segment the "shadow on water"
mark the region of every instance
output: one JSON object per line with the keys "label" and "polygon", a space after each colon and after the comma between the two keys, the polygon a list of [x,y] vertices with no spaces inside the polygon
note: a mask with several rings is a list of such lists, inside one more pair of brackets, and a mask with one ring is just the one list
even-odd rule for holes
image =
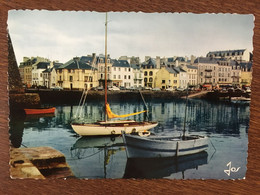
{"label": "shadow on water", "polygon": [[208,162],[207,158],[208,156],[207,152],[203,152],[191,155],[190,155],[171,158],[152,158],[154,159],[139,158],[127,159],[127,162],[124,175],[124,178],[134,178],[149,179],[164,178],[169,176],[174,173],[182,172],[183,179],[185,179],[185,177],[184,172],[189,169],[198,169],[199,166],[207,164]]}

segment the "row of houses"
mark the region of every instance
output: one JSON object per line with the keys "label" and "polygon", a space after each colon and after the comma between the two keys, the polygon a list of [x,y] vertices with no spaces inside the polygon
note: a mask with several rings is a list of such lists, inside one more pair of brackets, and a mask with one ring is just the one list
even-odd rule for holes
{"label": "row of houses", "polygon": [[[138,57],[131,57],[123,56],[118,59],[113,59],[107,56],[107,76],[108,86],[114,86],[130,88],[144,87],[159,88],[163,89],[172,88],[186,88],[187,84],[194,86],[214,87],[220,85],[234,85],[238,86],[247,85],[251,85],[252,75],[252,67],[251,54],[246,50],[233,50],[214,52],[209,52],[206,57],[201,57],[195,58],[193,55],[190,60],[186,57],[180,57],[160,58],[158,55],[155,59],[146,55],[145,60],[142,64]],[[67,89],[79,89],[96,87],[100,86],[104,86],[105,78],[105,56],[93,54],[91,55],[76,57],[63,64],[39,57],[25,58],[20,64],[19,69],[23,83],[29,86],[44,86],[48,88],[58,86]]]}

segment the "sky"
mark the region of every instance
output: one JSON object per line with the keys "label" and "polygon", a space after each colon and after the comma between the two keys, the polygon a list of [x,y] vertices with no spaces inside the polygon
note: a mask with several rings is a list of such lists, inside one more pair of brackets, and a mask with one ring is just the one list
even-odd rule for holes
{"label": "sky", "polygon": [[[121,56],[133,56],[140,57],[142,62],[145,56],[150,56],[154,58],[157,56],[164,57],[183,56],[205,56],[210,51],[214,51],[240,49],[248,49],[251,53],[253,50],[253,39],[254,17],[252,14],[248,15],[232,14],[203,14],[181,13],[158,13],[126,12],[108,12],[108,53],[113,59],[117,59]],[[38,56],[47,58],[52,61],[57,60],[62,63],[64,63],[75,57],[90,55],[95,52],[97,55],[105,53],[105,13],[99,12],[76,11],[18,10],[10,10],[8,13],[8,29],[10,34],[18,64],[23,61],[23,57],[34,57]]]}

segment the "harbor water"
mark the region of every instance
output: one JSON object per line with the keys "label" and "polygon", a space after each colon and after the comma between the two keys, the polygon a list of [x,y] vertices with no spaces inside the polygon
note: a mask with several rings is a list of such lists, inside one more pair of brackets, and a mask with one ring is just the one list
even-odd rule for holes
{"label": "harbor water", "polygon": [[[82,110],[78,110],[78,105],[54,105],[56,110],[54,115],[36,116],[21,116],[16,114],[10,115],[10,141],[14,147],[28,147],[49,146],[63,153],[72,171],[77,178],[158,178],[181,179],[240,179],[244,178],[246,174],[248,142],[248,134],[250,115],[250,104],[236,104],[228,102],[212,102],[204,100],[189,99],[187,104],[186,129],[186,134],[194,134],[205,135],[209,137],[209,145],[207,151],[202,153],[176,158],[159,159],[155,160],[143,159],[127,159],[124,145],[121,136],[113,137],[108,136],[90,137],[81,137],[76,134],[70,126],[70,122],[78,111],[87,122],[93,122],[104,119],[104,114],[103,109],[104,105],[94,101],[87,103]],[[151,133],[158,135],[168,135],[181,136],[184,127],[185,105],[185,99],[177,99],[170,101],[147,101],[149,112],[146,116],[144,114],[133,116],[128,118],[139,121],[150,119],[148,120],[158,121],[159,125],[155,128],[151,129]],[[137,112],[146,109],[143,103],[138,101],[118,102],[110,102],[111,110],[117,114],[123,114]]]}

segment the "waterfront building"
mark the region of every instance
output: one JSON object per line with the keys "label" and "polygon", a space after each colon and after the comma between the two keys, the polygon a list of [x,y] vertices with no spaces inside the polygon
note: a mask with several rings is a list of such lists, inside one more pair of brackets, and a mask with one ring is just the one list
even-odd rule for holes
{"label": "waterfront building", "polygon": [[172,68],[177,72],[178,72],[179,76],[179,83],[178,88],[186,89],[188,84],[188,75],[186,71],[181,68],[183,67],[178,66],[180,67],[176,67]]}
{"label": "waterfront building", "polygon": [[37,63],[40,62],[49,62],[49,60],[45,58],[41,57],[34,57],[28,58],[30,57],[24,57],[23,59],[23,63],[22,61],[19,66],[19,70],[22,81],[22,83],[29,87],[32,85],[32,66]]}
{"label": "waterfront building", "polygon": [[139,64],[130,64],[131,68],[132,67],[133,72],[134,86],[133,84],[134,88],[140,88],[144,86],[143,83],[144,78],[143,69],[142,70]]}
{"label": "waterfront building", "polygon": [[[105,55],[101,54],[98,57],[97,55],[95,62],[96,60],[95,67],[97,68],[98,72],[97,81],[98,79],[98,84],[99,86],[104,88],[105,84]],[[110,55],[107,55],[107,86],[112,86],[112,67],[113,61],[110,57]]]}
{"label": "waterfront building", "polygon": [[241,72],[240,85],[241,87],[246,86],[251,86],[252,78],[252,62],[249,62],[245,63],[241,63],[239,64]]}
{"label": "waterfront building", "polygon": [[126,88],[130,88],[130,87],[134,86],[134,75],[132,67],[130,65],[127,60],[113,60],[112,68],[111,73],[111,77],[113,87],[114,86],[120,87],[122,86]]}
{"label": "waterfront building", "polygon": [[193,65],[196,66],[197,66],[198,80],[198,84],[208,88],[212,88],[212,86],[216,86],[218,83],[218,61],[216,58],[206,57],[200,57],[195,60]]}
{"label": "waterfront building", "polygon": [[146,56],[146,61],[141,64],[143,65],[141,65],[143,69],[144,77],[144,87],[149,87],[154,88],[155,86],[155,80],[156,74],[160,69],[160,61],[158,57],[157,60],[155,60]]}
{"label": "waterfront building", "polygon": [[179,87],[179,72],[172,68],[166,66],[162,66],[161,69],[158,70],[156,74],[155,81],[155,88],[166,89],[171,88],[175,89]]}
{"label": "waterfront building", "polygon": [[207,55],[206,57],[217,58],[224,58],[237,61],[238,62],[249,62],[250,60],[250,56],[251,56],[250,52],[246,49],[240,49],[236,50],[232,50],[216,51],[210,51]]}
{"label": "waterfront building", "polygon": [[62,63],[52,62],[50,64],[50,68],[47,68],[47,69],[43,71],[43,85],[47,88],[55,87],[57,83],[57,79],[56,81],[57,76],[56,69],[57,69],[62,65],[63,65]]}
{"label": "waterfront building", "polygon": [[32,65],[32,85],[35,86],[44,86],[43,77],[43,71],[49,68],[50,66],[50,62],[39,62],[37,63]]}
{"label": "waterfront building", "polygon": [[218,63],[217,74],[217,81],[219,85],[219,86],[232,85],[232,67],[235,63],[235,61],[231,60],[229,60],[221,58],[216,62]]}
{"label": "waterfront building", "polygon": [[188,81],[187,81],[189,84],[189,86],[193,86],[193,87],[197,86],[198,82],[198,68],[197,66],[189,65],[186,65],[182,66],[182,69],[186,71],[187,73]]}
{"label": "waterfront building", "polygon": [[81,90],[85,88],[85,89],[89,89],[93,87],[97,87],[98,85],[97,72],[98,74],[97,69],[88,64],[81,61],[80,62],[80,58],[76,57],[75,57],[57,68],[57,85],[65,89],[79,89]]}

